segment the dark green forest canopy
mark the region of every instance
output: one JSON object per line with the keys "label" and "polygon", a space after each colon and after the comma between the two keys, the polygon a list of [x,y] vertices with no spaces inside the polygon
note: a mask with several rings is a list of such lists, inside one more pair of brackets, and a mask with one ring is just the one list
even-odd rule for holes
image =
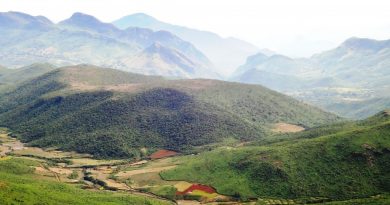
{"label": "dark green forest canopy", "polygon": [[144,147],[153,148],[165,148],[184,152],[194,146],[218,142],[230,137],[243,141],[259,139],[267,135],[273,123],[284,122],[310,127],[340,120],[337,116],[323,111],[261,86],[202,79],[184,80],[167,80],[160,77],[139,75],[106,68],[102,68],[88,65],[80,65],[60,68],[23,82],[17,85],[15,89],[2,94],[0,101],[0,125],[8,127],[18,134],[23,141],[35,146],[49,147],[54,146],[62,149],[90,153],[98,157],[138,157],[140,148]]}

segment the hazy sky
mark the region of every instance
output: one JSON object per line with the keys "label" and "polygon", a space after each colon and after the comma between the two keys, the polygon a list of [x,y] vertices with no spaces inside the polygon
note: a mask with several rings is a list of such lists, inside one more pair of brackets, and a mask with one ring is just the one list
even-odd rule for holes
{"label": "hazy sky", "polygon": [[162,20],[171,23],[199,29],[212,31],[225,37],[232,36],[251,42],[261,48],[267,48],[291,56],[308,56],[314,53],[334,47],[351,36],[381,39],[390,39],[390,0],[0,0],[0,11],[20,11],[35,15],[43,15],[56,22],[69,17],[77,11],[93,15],[105,22],[110,22],[120,17],[134,13],[143,12]]}

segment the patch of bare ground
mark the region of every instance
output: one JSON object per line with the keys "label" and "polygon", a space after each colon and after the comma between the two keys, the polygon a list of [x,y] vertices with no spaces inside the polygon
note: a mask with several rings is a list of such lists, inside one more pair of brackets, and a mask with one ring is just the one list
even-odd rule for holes
{"label": "patch of bare ground", "polygon": [[77,91],[93,91],[98,89],[99,87],[94,85],[90,85],[85,83],[74,82],[70,82],[71,89]]}
{"label": "patch of bare ground", "polygon": [[273,126],[275,127],[271,130],[274,132],[285,133],[290,133],[299,132],[305,130],[305,128],[300,126],[286,123],[277,123]]}
{"label": "patch of bare ground", "polygon": [[99,166],[114,165],[119,163],[123,163],[123,160],[103,160],[88,158],[73,158],[69,160],[73,163],[67,167],[74,167],[91,166]]}
{"label": "patch of bare ground", "polygon": [[177,204],[180,205],[200,205],[201,203],[199,201],[191,200],[177,200]]}
{"label": "patch of bare ground", "polygon": [[167,169],[172,169],[176,167],[176,165],[170,165],[172,166],[160,167],[150,168],[136,169],[138,170],[125,171],[119,172],[116,176],[122,179],[126,179],[134,175],[141,174],[157,172],[158,173],[162,171],[169,170]]}
{"label": "patch of bare ground", "polygon": [[161,149],[163,150],[157,150],[159,151],[155,152],[149,156],[152,160],[165,158],[174,156],[178,154],[177,152],[169,150]]}
{"label": "patch of bare ground", "polygon": [[35,168],[35,172],[34,170],[35,174],[36,174],[47,177],[55,179],[58,181],[60,181],[60,180],[57,174],[42,166],[38,166],[36,167]]}
{"label": "patch of bare ground", "polygon": [[187,81],[181,80],[176,80],[171,82],[171,85],[183,88],[187,90],[203,90],[216,85],[219,82],[215,80],[203,79],[193,79],[191,80],[185,80]]}
{"label": "patch of bare ground", "polygon": [[129,166],[137,166],[145,164],[149,161],[146,160],[143,160],[129,164]]}
{"label": "patch of bare ground", "polygon": [[130,93],[138,91],[142,86],[141,84],[117,84],[119,85],[114,85],[104,86],[103,88],[104,90],[113,91],[122,92],[126,92]]}
{"label": "patch of bare ground", "polygon": [[112,179],[109,179],[110,175],[108,171],[104,169],[90,169],[89,172],[91,172],[92,177],[101,181],[105,182],[108,187],[111,187],[120,190],[130,190],[130,189],[125,183],[121,183],[116,181]]}
{"label": "patch of bare ground", "polygon": [[119,92],[132,93],[138,91],[142,86],[142,84],[122,84],[112,85],[98,86],[85,83],[75,82],[71,82],[70,85],[72,90],[77,91],[92,91],[99,90],[114,91]]}

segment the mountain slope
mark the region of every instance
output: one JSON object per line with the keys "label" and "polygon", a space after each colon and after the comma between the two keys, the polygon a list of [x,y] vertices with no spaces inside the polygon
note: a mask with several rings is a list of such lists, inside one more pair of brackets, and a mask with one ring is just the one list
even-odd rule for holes
{"label": "mountain slope", "polygon": [[202,77],[206,78],[212,76],[216,77],[219,75],[211,71],[197,62],[192,60],[186,56],[176,50],[165,47],[158,43],[154,43],[137,55],[127,60],[124,60],[129,66],[132,71],[149,75],[178,76],[189,78],[192,76]]}
{"label": "mountain slope", "polygon": [[145,14],[139,13],[123,17],[113,22],[118,28],[125,29],[131,27],[138,27],[149,28],[156,31],[163,30],[171,32],[183,39],[192,43],[193,44],[209,57],[218,70],[218,72],[224,75],[229,75],[240,65],[244,62],[247,56],[260,51],[257,47],[247,42],[233,38],[223,38],[211,32],[203,31],[165,23]]}
{"label": "mountain slope", "polygon": [[[341,114],[348,117],[359,118],[366,117],[386,108],[390,89],[389,85],[390,79],[390,40],[380,41],[368,39],[352,38],[347,40],[337,48],[318,54],[306,59],[293,59],[279,56],[276,58],[273,56],[269,57],[259,54],[248,57],[246,64],[239,67],[231,79],[235,81],[259,84],[269,87],[309,102],[331,111]],[[354,107],[368,111],[356,112],[353,111]],[[376,101],[376,106],[370,106],[369,102]]]}
{"label": "mountain slope", "polygon": [[0,68],[0,83],[3,84],[16,84],[29,79],[37,77],[45,73],[55,69],[55,66],[45,63],[37,63],[31,65],[16,69],[4,69]]}
{"label": "mountain slope", "polygon": [[[89,63],[104,66],[108,66],[123,70],[143,73],[141,69],[135,70],[130,70],[135,67],[131,65],[129,59],[134,58],[152,45],[157,43],[169,49],[173,49],[177,52],[189,59],[197,65],[196,69],[213,71],[213,66],[206,56],[189,43],[168,32],[154,32],[149,29],[135,28],[124,30],[120,30],[113,25],[108,23],[104,23],[92,16],[80,13],[75,13],[68,19],[63,21],[58,24],[54,24],[49,21],[43,21],[41,17],[36,17],[21,13],[17,13],[7,12],[0,15],[0,58],[1,63],[9,67],[19,67],[37,62],[48,62],[57,65],[65,65],[85,63]],[[203,72],[203,76],[192,75],[186,72],[186,68],[178,67],[174,68],[176,72],[184,75],[174,77],[200,77],[217,78],[214,72],[210,72],[210,76]],[[162,68],[158,73],[162,75],[170,75],[162,71],[166,68]],[[160,69],[157,64],[154,68],[158,70]],[[15,18],[18,20],[9,21]],[[154,59],[146,59],[152,61]],[[14,26],[7,26],[11,24]]]}
{"label": "mountain slope", "polygon": [[34,172],[36,166],[37,167],[42,166],[42,164],[34,160],[19,158],[6,159],[0,161],[0,175],[2,182],[2,188],[0,192],[0,204],[13,204],[17,203],[30,204],[56,204],[60,205],[64,204],[81,205],[88,204],[101,205],[114,204],[118,205],[131,204],[168,205],[174,204],[173,203],[144,196],[142,196],[126,193],[120,193],[92,190],[94,191],[82,189],[77,186],[71,185],[64,182],[59,182],[51,179],[45,176],[39,175]]}
{"label": "mountain slope", "polygon": [[273,123],[284,122],[310,127],[340,119],[335,116],[260,86],[248,85],[211,80],[165,80],[159,77],[137,75],[114,70],[85,65],[61,68],[24,83],[12,92],[2,96],[0,100],[0,124],[9,127],[18,132],[23,140],[37,146],[54,146],[64,149],[90,153],[102,157],[134,157],[139,156],[139,150],[144,147],[151,148],[164,148],[182,151],[192,147],[221,141],[227,138],[233,138],[243,141],[258,139],[265,136]]}
{"label": "mountain slope", "polygon": [[363,121],[336,124],[308,130],[301,133],[288,136],[284,141],[260,146],[253,146],[231,149],[221,148],[217,150],[203,153],[195,157],[189,157],[175,169],[163,172],[162,176],[166,179],[173,180],[191,180],[210,185],[216,188],[219,193],[235,196],[245,200],[249,198],[271,198],[300,199],[302,203],[309,203],[317,197],[322,201],[358,198],[363,198],[390,191],[389,187],[390,149],[389,139],[390,127],[390,111],[384,111]]}

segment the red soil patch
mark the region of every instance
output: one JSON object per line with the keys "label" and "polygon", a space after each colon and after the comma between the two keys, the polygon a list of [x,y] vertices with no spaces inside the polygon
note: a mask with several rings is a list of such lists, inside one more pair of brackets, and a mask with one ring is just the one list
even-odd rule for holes
{"label": "red soil patch", "polygon": [[182,192],[179,192],[179,191],[175,194],[180,195],[184,195],[193,191],[198,190],[211,194],[214,193],[216,193],[216,190],[214,188],[204,185],[198,184],[194,184],[192,185],[188,188]]}
{"label": "red soil patch", "polygon": [[174,156],[178,154],[178,153],[173,151],[167,150],[163,150],[165,149],[161,150],[160,150],[150,155],[150,158],[153,159],[160,159],[162,158]]}

